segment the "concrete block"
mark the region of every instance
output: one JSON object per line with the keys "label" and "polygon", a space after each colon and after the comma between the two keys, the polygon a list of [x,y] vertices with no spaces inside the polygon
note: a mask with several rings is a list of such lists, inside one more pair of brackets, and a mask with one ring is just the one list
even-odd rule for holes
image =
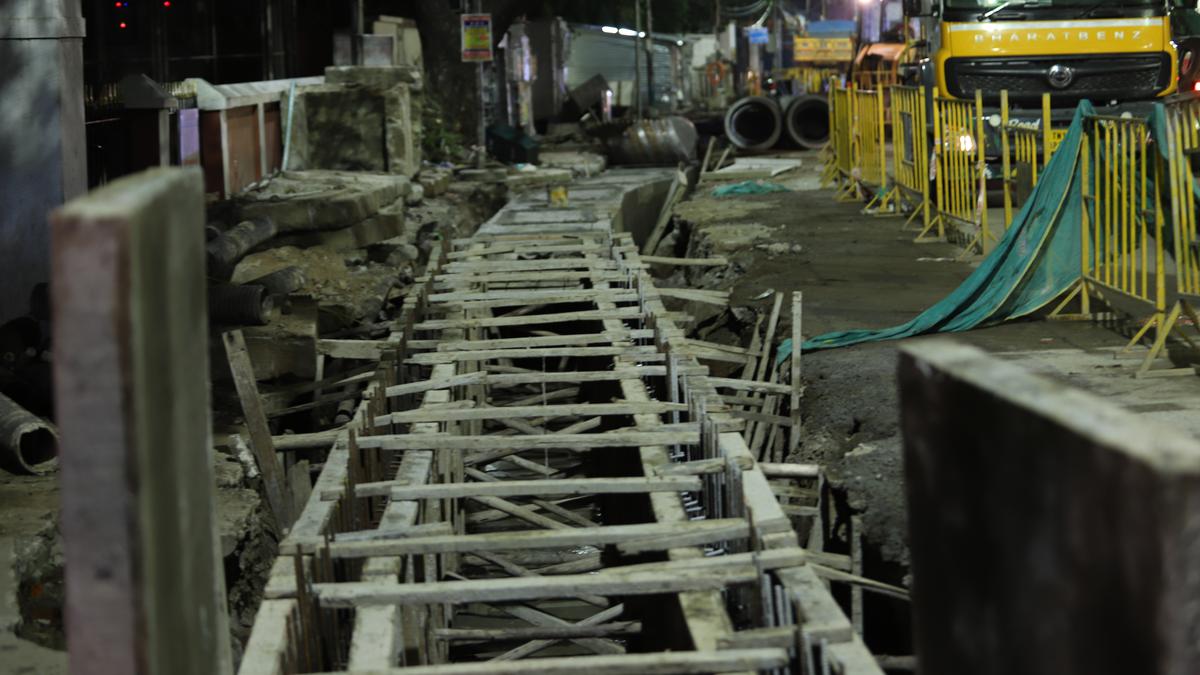
{"label": "concrete block", "polygon": [[420,112],[414,108],[414,98],[411,85],[399,84],[387,89],[384,95],[387,172],[411,177],[417,175],[421,169]]}
{"label": "concrete block", "polygon": [[316,169],[379,172],[385,171],[387,165],[384,147],[385,107],[383,97],[365,88],[326,84],[305,86],[297,89],[288,168],[293,170]]}
{"label": "concrete block", "polygon": [[1200,442],[1154,425],[1095,396],[1030,374],[1011,364],[946,340],[929,340],[903,349],[899,370],[911,547],[916,652],[923,675],[1181,675],[1200,672],[1200,489]]}
{"label": "concrete block", "polygon": [[327,84],[357,85],[382,92],[401,84],[411,86],[419,92],[423,85],[423,74],[420,68],[409,66],[331,66],[326,68],[325,79]]}
{"label": "concrete block", "polygon": [[72,202],[51,214],[56,407],[61,436],[61,528],[64,540],[67,593],[65,616],[71,672],[204,675],[230,673],[232,666],[222,563],[215,521],[213,459],[209,413],[203,181],[199,170],[159,169],[123,178]]}

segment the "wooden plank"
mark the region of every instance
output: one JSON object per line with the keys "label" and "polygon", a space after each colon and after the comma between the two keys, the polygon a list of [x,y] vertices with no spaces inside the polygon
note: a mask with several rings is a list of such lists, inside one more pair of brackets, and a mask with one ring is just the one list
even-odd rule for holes
{"label": "wooden plank", "polygon": [[439,343],[436,347],[437,351],[475,350],[483,348],[498,349],[502,348],[572,346],[582,346],[594,344],[609,344],[614,342],[652,338],[652,332],[647,329],[636,329],[610,333],[551,335],[547,336],[473,340],[448,341]]}
{"label": "wooden plank", "polygon": [[376,605],[411,605],[453,603],[460,604],[542,600],[573,596],[582,593],[609,596],[654,595],[699,590],[720,590],[731,584],[756,582],[759,573],[751,564],[740,567],[700,571],[666,571],[612,572],[544,577],[491,578],[460,581],[438,581],[420,584],[402,584],[371,582],[319,583],[313,585],[313,592],[322,607],[360,607]]}
{"label": "wooden plank", "polygon": [[[567,626],[584,626],[599,625],[616,618],[624,612],[624,605],[618,604],[576,622],[570,622],[529,606],[528,605],[499,605],[500,610],[509,615],[540,627]],[[597,654],[624,654],[624,648],[610,640],[598,638],[566,638],[572,643]],[[494,658],[492,662],[513,660],[526,657],[542,649],[556,644],[559,640],[546,638],[534,640]]]}
{"label": "wooden plank", "polygon": [[727,306],[729,302],[729,294],[693,289],[661,287],[657,289],[658,295],[681,300],[711,304],[719,306]]}
{"label": "wooden plank", "polygon": [[291,500],[282,466],[276,453],[258,392],[253,369],[242,331],[234,330],[222,334],[230,366],[241,403],[252,451],[261,474],[269,506],[280,528],[286,532],[291,526],[294,519],[292,515]]}
{"label": "wooden plank", "polygon": [[662,355],[654,346],[630,346],[578,347],[548,347],[432,352],[411,355],[405,362],[420,365],[426,365],[464,361],[473,361],[490,360],[503,358],[514,359],[549,358],[585,358],[628,355],[642,361],[662,361]]}
{"label": "wooden plank", "polygon": [[791,389],[789,385],[734,378],[708,377],[709,383],[716,388],[724,388],[733,389],[739,391],[749,391],[763,393],[773,393],[787,395],[791,393]]}
{"label": "wooden plank", "polygon": [[548,325],[558,323],[569,323],[581,321],[594,321],[611,319],[628,320],[642,318],[642,312],[635,307],[600,310],[578,311],[516,316],[455,319],[425,320],[415,324],[417,331],[492,327]]}
{"label": "wooden plank", "polygon": [[[745,538],[749,532],[748,522],[741,519],[712,519],[703,521],[687,521],[667,524],[647,523],[628,525],[614,525],[558,531],[520,531],[450,536],[437,536],[395,540],[334,543],[328,548],[335,558],[346,558],[482,551],[502,551],[608,545],[658,538],[674,537],[671,544],[681,546],[697,546],[716,541]],[[324,539],[316,538],[305,542],[293,542],[307,551],[315,551]],[[647,544],[644,550],[652,550],[652,544]],[[775,499],[768,491],[767,498]]]}
{"label": "wooden plank", "polygon": [[[601,675],[692,675],[760,671],[783,666],[787,663],[787,652],[776,649],[753,649],[697,652],[676,651],[650,654],[628,654],[542,658],[511,661],[496,661],[415,666],[372,671],[369,675],[580,675],[583,671]],[[324,673],[324,675],[355,675],[345,671]]]}
{"label": "wooden plank", "polygon": [[395,349],[399,344],[388,340],[321,339],[320,339],[316,343],[317,353],[336,358],[355,360],[379,360],[382,352],[389,349]]}
{"label": "wooden plank", "polygon": [[483,301],[503,301],[512,305],[529,304],[546,304],[554,302],[580,302],[601,299],[613,302],[620,302],[631,296],[636,300],[636,294],[625,289],[602,290],[583,288],[575,289],[548,289],[544,290],[530,289],[474,291],[464,291],[429,294],[428,301],[432,303],[463,303]]}
{"label": "wooden plank", "polygon": [[817,478],[820,474],[820,466],[816,464],[767,463],[761,461],[758,465],[764,475],[768,477],[793,478]]}
{"label": "wooden plank", "polygon": [[628,432],[585,434],[552,434],[537,436],[511,436],[505,437],[462,435],[450,435],[427,437],[407,435],[383,435],[362,437],[359,442],[361,448],[380,448],[388,450],[487,450],[510,448],[523,450],[565,448],[587,449],[617,447],[634,447],[648,445],[672,445],[695,444],[699,439],[699,428],[691,425],[691,430],[680,430],[645,432]]}
{"label": "wooden plank", "polygon": [[681,266],[725,266],[729,264],[728,259],[723,257],[699,258],[683,258],[659,256],[647,255],[641,255],[640,260],[645,263]]}
{"label": "wooden plank", "polygon": [[789,453],[794,454],[798,451],[802,432],[800,414],[800,403],[802,394],[801,375],[801,362],[803,338],[801,329],[802,317],[802,293],[797,291],[792,293],[792,328],[790,366],[790,382],[791,386],[790,403],[791,428],[789,434]]}
{"label": "wooden plank", "polygon": [[613,370],[595,371],[536,372],[521,374],[495,374],[483,372],[468,373],[457,375],[444,379],[437,379],[391,386],[386,390],[389,397],[421,393],[429,390],[471,385],[500,388],[526,384],[580,383],[585,382],[612,381],[631,378],[656,377],[665,375],[665,366],[622,367]]}
{"label": "wooden plank", "polygon": [[479,407],[468,409],[440,409],[426,410],[422,409],[387,414],[376,418],[376,426],[400,423],[461,421],[466,420],[486,420],[508,418],[520,418],[576,416],[592,417],[623,416],[640,413],[661,414],[672,411],[687,411],[686,404],[650,402],[646,403],[587,403],[532,406],[511,406]]}
{"label": "wooden plank", "polygon": [[[59,518],[69,592],[62,610],[71,635],[69,650],[72,672],[147,674],[220,675],[233,672],[221,549],[216,527],[208,378],[209,362],[204,230],[204,197],[201,175],[197,170],[155,169],[117,180],[67,203],[51,215],[54,397],[59,429]],[[58,141],[29,132],[30,148]],[[6,653],[0,660],[19,669],[19,657]],[[4,246],[18,246],[10,237]]]}
{"label": "wooden plank", "polygon": [[641,248],[641,253],[650,254],[654,252],[665,233],[676,205],[683,200],[687,190],[688,184],[687,174],[683,171],[683,165],[680,165],[676,172],[668,192],[668,194],[661,207],[654,226]]}
{"label": "wooden plank", "polygon": [[616,270],[615,263],[608,261],[598,261],[594,264],[583,258],[556,258],[554,259],[494,261],[451,262],[444,267],[444,272],[449,274],[460,273],[519,272],[539,270],[593,269],[600,270]]}
{"label": "wooden plank", "polygon": [[456,629],[452,628],[434,629],[433,634],[436,639],[454,642],[472,641],[477,642],[542,639],[561,639],[583,637],[601,637],[633,635],[642,632],[642,624],[638,621],[621,621],[590,626],[520,627],[493,629]]}
{"label": "wooden plank", "polygon": [[602,494],[639,494],[661,491],[665,492],[698,491],[701,486],[700,479],[687,476],[648,478],[636,477],[559,479],[555,480],[508,480],[496,482],[443,483],[424,485],[401,485],[396,481],[387,481],[358,484],[354,490],[358,497],[389,496],[393,499],[440,499],[485,496],[510,497],[536,495],[552,496]]}

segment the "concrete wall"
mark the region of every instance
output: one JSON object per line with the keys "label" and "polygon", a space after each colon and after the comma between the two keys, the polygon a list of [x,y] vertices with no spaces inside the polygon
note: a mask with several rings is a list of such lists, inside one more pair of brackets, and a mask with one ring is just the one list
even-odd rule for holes
{"label": "concrete wall", "polygon": [[50,210],[86,190],[86,156],[82,83],[82,44],[84,32],[79,0],[6,0],[0,3],[0,116],[0,276],[0,321],[26,313],[31,286],[49,279],[49,243],[47,216]]}

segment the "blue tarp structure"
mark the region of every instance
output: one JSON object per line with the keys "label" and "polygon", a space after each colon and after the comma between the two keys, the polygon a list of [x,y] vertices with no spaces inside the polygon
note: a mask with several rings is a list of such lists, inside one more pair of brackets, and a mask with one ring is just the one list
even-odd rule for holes
{"label": "blue tarp structure", "polygon": [[[1080,103],[1067,133],[1044,170],[1036,187],[1001,240],[981,264],[958,288],[905,324],[884,329],[840,331],[817,336],[804,342],[803,351],[810,351],[940,332],[959,332],[1027,315],[1041,308],[1069,289],[1080,277],[1082,199],[1081,194],[1080,149],[1084,136],[1084,117],[1094,112],[1093,105],[1085,101]],[[780,362],[789,358],[791,347],[789,339],[780,346],[778,357]]]}

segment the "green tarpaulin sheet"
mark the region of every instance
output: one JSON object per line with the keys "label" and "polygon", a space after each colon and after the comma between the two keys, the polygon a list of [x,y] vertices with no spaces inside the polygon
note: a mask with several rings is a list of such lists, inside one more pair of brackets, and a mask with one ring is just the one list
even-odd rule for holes
{"label": "green tarpaulin sheet", "polygon": [[[975,271],[956,290],[905,324],[878,330],[850,330],[819,335],[804,342],[802,350],[807,351],[854,345],[865,342],[898,339],[929,333],[958,332],[1023,316],[1036,311],[1069,289],[1080,277],[1080,229],[1082,205],[1079,162],[1085,116],[1093,113],[1093,106],[1085,101],[1080,103],[1067,133],[1042,174],[1036,187],[1001,240]],[[780,346],[778,358],[781,362],[789,357],[791,348],[789,339]]]}
{"label": "green tarpaulin sheet", "polygon": [[738,195],[747,195],[764,194],[778,192],[790,192],[791,190],[779,184],[766,181],[760,181],[748,180],[740,182],[722,186],[715,188],[712,192],[713,196],[720,197]]}

